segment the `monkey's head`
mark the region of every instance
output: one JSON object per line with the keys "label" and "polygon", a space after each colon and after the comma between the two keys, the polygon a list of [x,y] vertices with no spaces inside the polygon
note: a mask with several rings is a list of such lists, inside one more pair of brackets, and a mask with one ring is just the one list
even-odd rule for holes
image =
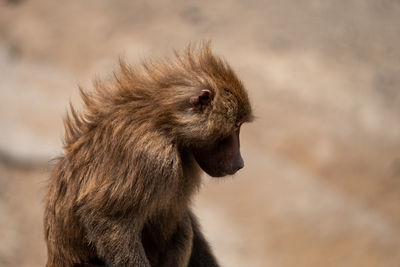
{"label": "monkey's head", "polygon": [[230,75],[231,82],[228,80],[216,82],[213,86],[202,90],[194,96],[190,98],[190,103],[189,114],[197,119],[198,125],[198,135],[193,138],[199,138],[192,151],[197,162],[202,169],[211,176],[218,177],[234,174],[245,165],[240,152],[240,129],[242,124],[251,120],[251,110],[247,95],[242,85],[232,73],[225,73]]}
{"label": "monkey's head", "polygon": [[245,166],[241,156],[239,135],[242,124],[251,121],[252,117],[251,107],[246,90],[231,68],[221,59],[212,54],[207,44],[201,49],[195,53],[189,48],[184,56],[178,56],[178,69],[176,82],[178,85],[175,90],[177,102],[173,105],[178,108],[178,112],[174,112],[173,117],[176,123],[176,132],[177,140],[185,150],[191,151],[200,167],[209,175],[215,177],[220,177],[233,174]]}

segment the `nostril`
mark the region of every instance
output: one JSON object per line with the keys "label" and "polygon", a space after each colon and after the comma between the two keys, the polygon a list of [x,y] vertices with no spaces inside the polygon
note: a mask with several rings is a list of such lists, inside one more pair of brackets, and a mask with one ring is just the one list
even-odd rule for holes
{"label": "nostril", "polygon": [[242,169],[244,166],[244,162],[242,157],[240,157],[239,164],[238,165],[238,169]]}
{"label": "nostril", "polygon": [[235,171],[237,171],[243,168],[244,167],[244,163],[242,158],[240,158],[240,159],[235,165],[235,169],[234,167]]}

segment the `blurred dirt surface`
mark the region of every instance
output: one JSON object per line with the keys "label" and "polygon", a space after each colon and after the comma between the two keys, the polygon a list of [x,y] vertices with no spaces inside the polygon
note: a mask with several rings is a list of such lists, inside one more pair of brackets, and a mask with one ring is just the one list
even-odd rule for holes
{"label": "blurred dirt surface", "polygon": [[257,120],[243,127],[241,145],[246,167],[232,178],[216,179],[204,176],[204,186],[194,201],[193,206],[222,266],[287,267],[352,266],[375,267],[400,267],[400,2],[393,0],[316,1],[312,0],[251,1],[152,1],[92,0],[84,1],[18,0],[2,0],[0,4],[0,266],[30,267],[45,266],[46,254],[42,231],[43,198],[50,167],[47,161],[62,153],[62,120],[70,101],[80,107],[78,84],[90,90],[93,78],[110,78],[120,56],[135,64],[150,58],[160,59],[172,55],[174,49],[181,50],[190,42],[211,40],[215,52],[228,60],[248,89]]}

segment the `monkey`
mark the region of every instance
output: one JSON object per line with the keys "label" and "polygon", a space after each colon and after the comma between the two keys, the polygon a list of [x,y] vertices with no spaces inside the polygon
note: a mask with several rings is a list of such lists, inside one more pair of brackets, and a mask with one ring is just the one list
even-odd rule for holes
{"label": "monkey", "polygon": [[45,199],[44,232],[48,255],[46,267],[73,266],[175,266],[206,267],[220,266],[202,232],[197,219],[191,210],[191,198],[200,188],[202,170],[212,177],[221,177],[234,174],[245,165],[240,152],[240,131],[242,124],[252,121],[253,116],[248,94],[244,86],[227,62],[213,54],[209,42],[198,46],[189,45],[183,52],[175,52],[173,58],[157,61],[145,61],[134,67],[121,58],[118,70],[109,81],[94,81],[94,91],[88,92],[80,88],[83,105],[82,111],[78,112],[71,104],[64,121],[65,131],[63,154],[57,159],[49,180]]}

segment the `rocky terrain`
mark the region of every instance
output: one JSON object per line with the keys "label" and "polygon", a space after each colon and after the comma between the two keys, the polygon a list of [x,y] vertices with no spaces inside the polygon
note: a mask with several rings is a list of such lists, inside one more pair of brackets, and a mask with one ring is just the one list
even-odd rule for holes
{"label": "rocky terrain", "polygon": [[257,119],[242,129],[242,146],[246,167],[232,178],[216,180],[204,175],[204,185],[194,202],[194,208],[222,266],[287,267],[341,266],[386,267],[400,267],[400,2],[395,0],[279,1],[268,0],[174,1],[71,0],[62,2],[47,0],[2,0],[0,4],[0,266],[32,267],[45,265],[46,253],[42,230],[43,197],[51,165],[48,161],[61,153],[63,131],[62,120],[70,101],[79,106],[78,85],[90,90],[93,78],[109,78],[121,55],[134,64],[148,58],[162,59],[192,42],[211,40],[215,52],[228,60],[248,88]]}

